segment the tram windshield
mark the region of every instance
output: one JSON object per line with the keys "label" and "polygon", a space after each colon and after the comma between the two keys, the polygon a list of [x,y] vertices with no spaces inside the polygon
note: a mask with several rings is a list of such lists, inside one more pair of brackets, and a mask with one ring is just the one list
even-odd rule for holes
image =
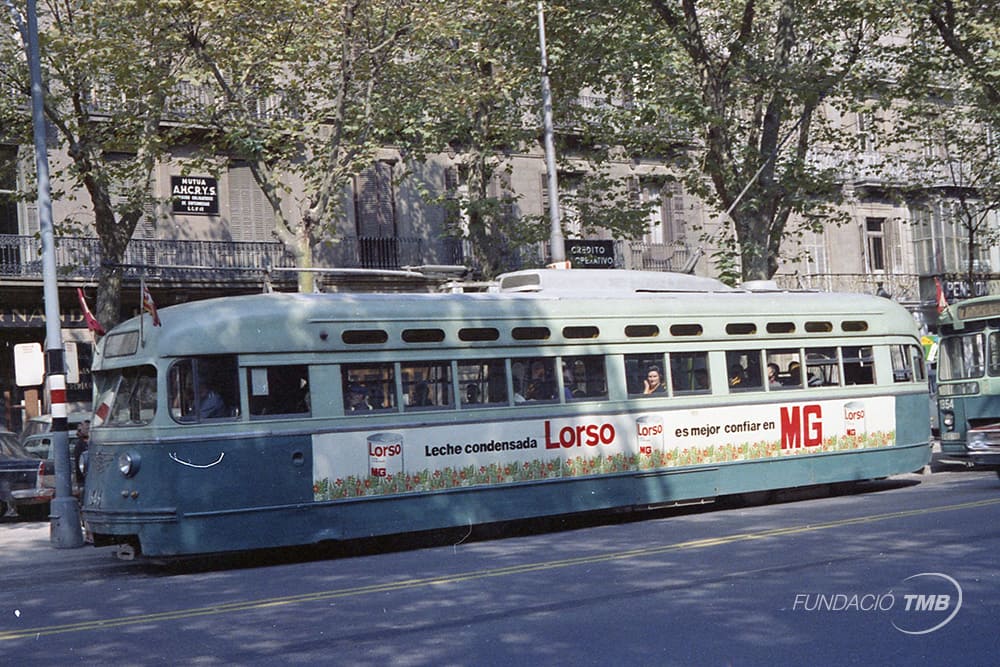
{"label": "tram windshield", "polygon": [[96,378],[99,393],[98,408],[95,412],[94,426],[105,425],[137,425],[149,423],[155,415],[157,398],[156,385],[156,369],[151,366],[125,368],[101,374]]}
{"label": "tram windshield", "polygon": [[966,335],[945,337],[940,341],[938,363],[938,379],[944,381],[968,379],[981,377],[984,373],[985,341],[982,331]]}

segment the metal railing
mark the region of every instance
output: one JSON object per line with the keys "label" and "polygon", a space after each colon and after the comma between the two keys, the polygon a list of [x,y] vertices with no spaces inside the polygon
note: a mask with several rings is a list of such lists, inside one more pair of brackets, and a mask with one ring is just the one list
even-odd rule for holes
{"label": "metal railing", "polygon": [[773,278],[779,286],[788,289],[809,289],[821,291],[872,294],[879,294],[880,288],[900,303],[920,303],[919,285],[921,276],[915,274],[900,274],[892,273],[878,274],[832,273],[830,274],[778,274]]}
{"label": "metal railing", "polygon": [[[167,280],[228,282],[259,279],[268,268],[292,268],[296,266],[294,256],[279,242],[245,242],[133,239],[129,244],[122,265],[126,278],[146,278]],[[392,269],[429,264],[462,264],[465,257],[463,241],[447,238],[436,242],[416,238],[387,238],[345,237],[332,244],[322,246],[316,253],[317,266],[344,268]],[[0,279],[38,280],[42,278],[41,245],[38,237],[21,235],[0,235]],[[94,280],[102,261],[98,239],[83,237],[56,237],[55,249],[57,271],[61,279]]]}

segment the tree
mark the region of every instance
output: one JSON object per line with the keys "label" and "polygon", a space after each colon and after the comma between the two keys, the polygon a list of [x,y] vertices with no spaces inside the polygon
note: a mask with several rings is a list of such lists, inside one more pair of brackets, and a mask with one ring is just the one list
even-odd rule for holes
{"label": "tree", "polygon": [[1000,77],[998,73],[995,38],[1000,26],[1000,10],[992,3],[956,2],[952,0],[926,0],[906,6],[909,34],[926,36],[908,42],[899,49],[900,93],[900,118],[895,133],[918,146],[905,161],[914,182],[908,194],[918,206],[929,200],[943,203],[944,222],[954,224],[964,235],[965,254],[963,271],[970,286],[974,284],[977,264],[982,249],[993,246],[1000,238],[1000,231],[995,223],[996,211],[1000,210],[1000,163],[997,152],[996,137],[1000,127]]}
{"label": "tree", "polygon": [[[409,94],[420,84],[419,77],[406,76],[414,67],[406,49],[419,25],[436,21],[436,7],[411,0],[342,0],[334,3],[308,0],[271,0],[251,3],[190,0],[181,4],[183,35],[198,64],[188,75],[211,91],[208,101],[192,119],[209,130],[203,145],[208,161],[220,154],[245,161],[275,214],[275,236],[295,255],[299,268],[312,268],[315,245],[332,234],[335,221],[344,214],[338,207],[351,178],[373,162],[377,149],[413,131],[413,113],[417,113]],[[313,273],[299,272],[299,291],[312,291]],[[293,191],[290,183],[302,183],[301,190]]]}
{"label": "tree", "polygon": [[[152,201],[150,182],[152,171],[170,138],[161,123],[166,109],[168,91],[173,90],[178,69],[183,63],[183,49],[171,30],[172,4],[148,0],[94,0],[85,4],[69,0],[49,0],[39,8],[39,45],[46,85],[44,114],[55,131],[55,138],[69,156],[69,165],[54,165],[52,180],[67,179],[71,186],[67,198],[82,192],[88,197],[101,254],[95,315],[106,328],[120,320],[123,265],[126,249],[137,225]],[[0,49],[0,81],[19,93],[21,103],[0,110],[8,120],[23,123],[24,105],[30,96],[30,84],[22,46],[17,39],[4,41]],[[56,220],[55,225],[62,234],[79,228],[79,220]]]}
{"label": "tree", "polygon": [[729,211],[734,248],[739,257],[742,279],[768,279],[778,270],[782,241],[797,230],[790,227],[790,219],[817,231],[831,220],[842,193],[837,169],[825,168],[815,159],[818,147],[832,151],[846,140],[824,112],[833,107],[846,112],[870,89],[869,66],[878,50],[877,37],[891,27],[891,15],[878,3],[850,0],[827,3],[799,3],[792,0],[722,0],[671,2],[660,0],[565,5],[577,32],[572,42],[580,53],[577,79],[623,100],[615,124],[624,145],[637,154],[660,155],[673,160],[688,188],[720,211]]}
{"label": "tree", "polygon": [[[966,80],[978,94],[977,106],[984,111],[990,113],[995,127],[1000,127],[1000,71],[998,61],[996,38],[1000,30],[1000,6],[992,2],[974,2],[959,0],[923,0],[910,7],[910,11],[929,22],[958,66],[966,75]],[[922,27],[923,20],[917,20],[916,27],[919,31]],[[926,34],[921,31],[912,34]]]}
{"label": "tree", "polygon": [[[513,155],[541,148],[543,138],[540,63],[537,3],[524,0],[500,3],[484,0],[462,0],[450,3],[453,19],[442,22],[435,37],[422,42],[430,49],[425,60],[431,64],[422,104],[433,135],[427,146],[446,146],[453,156],[448,193],[434,199],[448,210],[448,233],[467,240],[486,278],[506,270],[545,260],[524,254],[550,238],[549,215],[528,215],[517,212],[521,195],[511,183]],[[609,232],[616,238],[631,238],[642,234],[649,219],[646,209],[632,198],[627,181],[612,177],[607,168],[611,153],[608,146],[595,145],[585,125],[578,124],[573,113],[581,91],[571,83],[554,91],[558,169],[564,173],[572,173],[576,182],[572,192],[560,185],[560,203],[568,214],[563,216],[563,234]],[[550,69],[559,69],[560,44],[554,54],[550,48]]]}

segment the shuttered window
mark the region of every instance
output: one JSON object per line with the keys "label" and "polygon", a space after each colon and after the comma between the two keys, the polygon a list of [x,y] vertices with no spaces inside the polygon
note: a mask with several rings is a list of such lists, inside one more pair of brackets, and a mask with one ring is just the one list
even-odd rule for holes
{"label": "shuttered window", "polygon": [[263,192],[254,180],[249,165],[237,163],[230,167],[228,176],[230,231],[233,241],[252,242],[262,242],[273,241],[272,232],[275,226],[274,213]]}

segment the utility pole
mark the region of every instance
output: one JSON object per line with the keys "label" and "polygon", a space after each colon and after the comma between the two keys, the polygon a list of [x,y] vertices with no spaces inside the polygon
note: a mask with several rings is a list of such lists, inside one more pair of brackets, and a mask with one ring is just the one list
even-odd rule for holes
{"label": "utility pole", "polygon": [[42,246],[43,287],[46,327],[46,382],[52,418],[52,442],[56,471],[56,492],[50,509],[50,541],[56,548],[77,548],[84,544],[79,504],[72,493],[72,469],[68,447],[65,356],[62,340],[54,243],[54,236],[43,104],[44,94],[41,72],[36,0],[27,0],[27,25],[9,0],[3,0],[8,7],[26,46],[31,86],[31,104],[37,176],[39,222]]}

